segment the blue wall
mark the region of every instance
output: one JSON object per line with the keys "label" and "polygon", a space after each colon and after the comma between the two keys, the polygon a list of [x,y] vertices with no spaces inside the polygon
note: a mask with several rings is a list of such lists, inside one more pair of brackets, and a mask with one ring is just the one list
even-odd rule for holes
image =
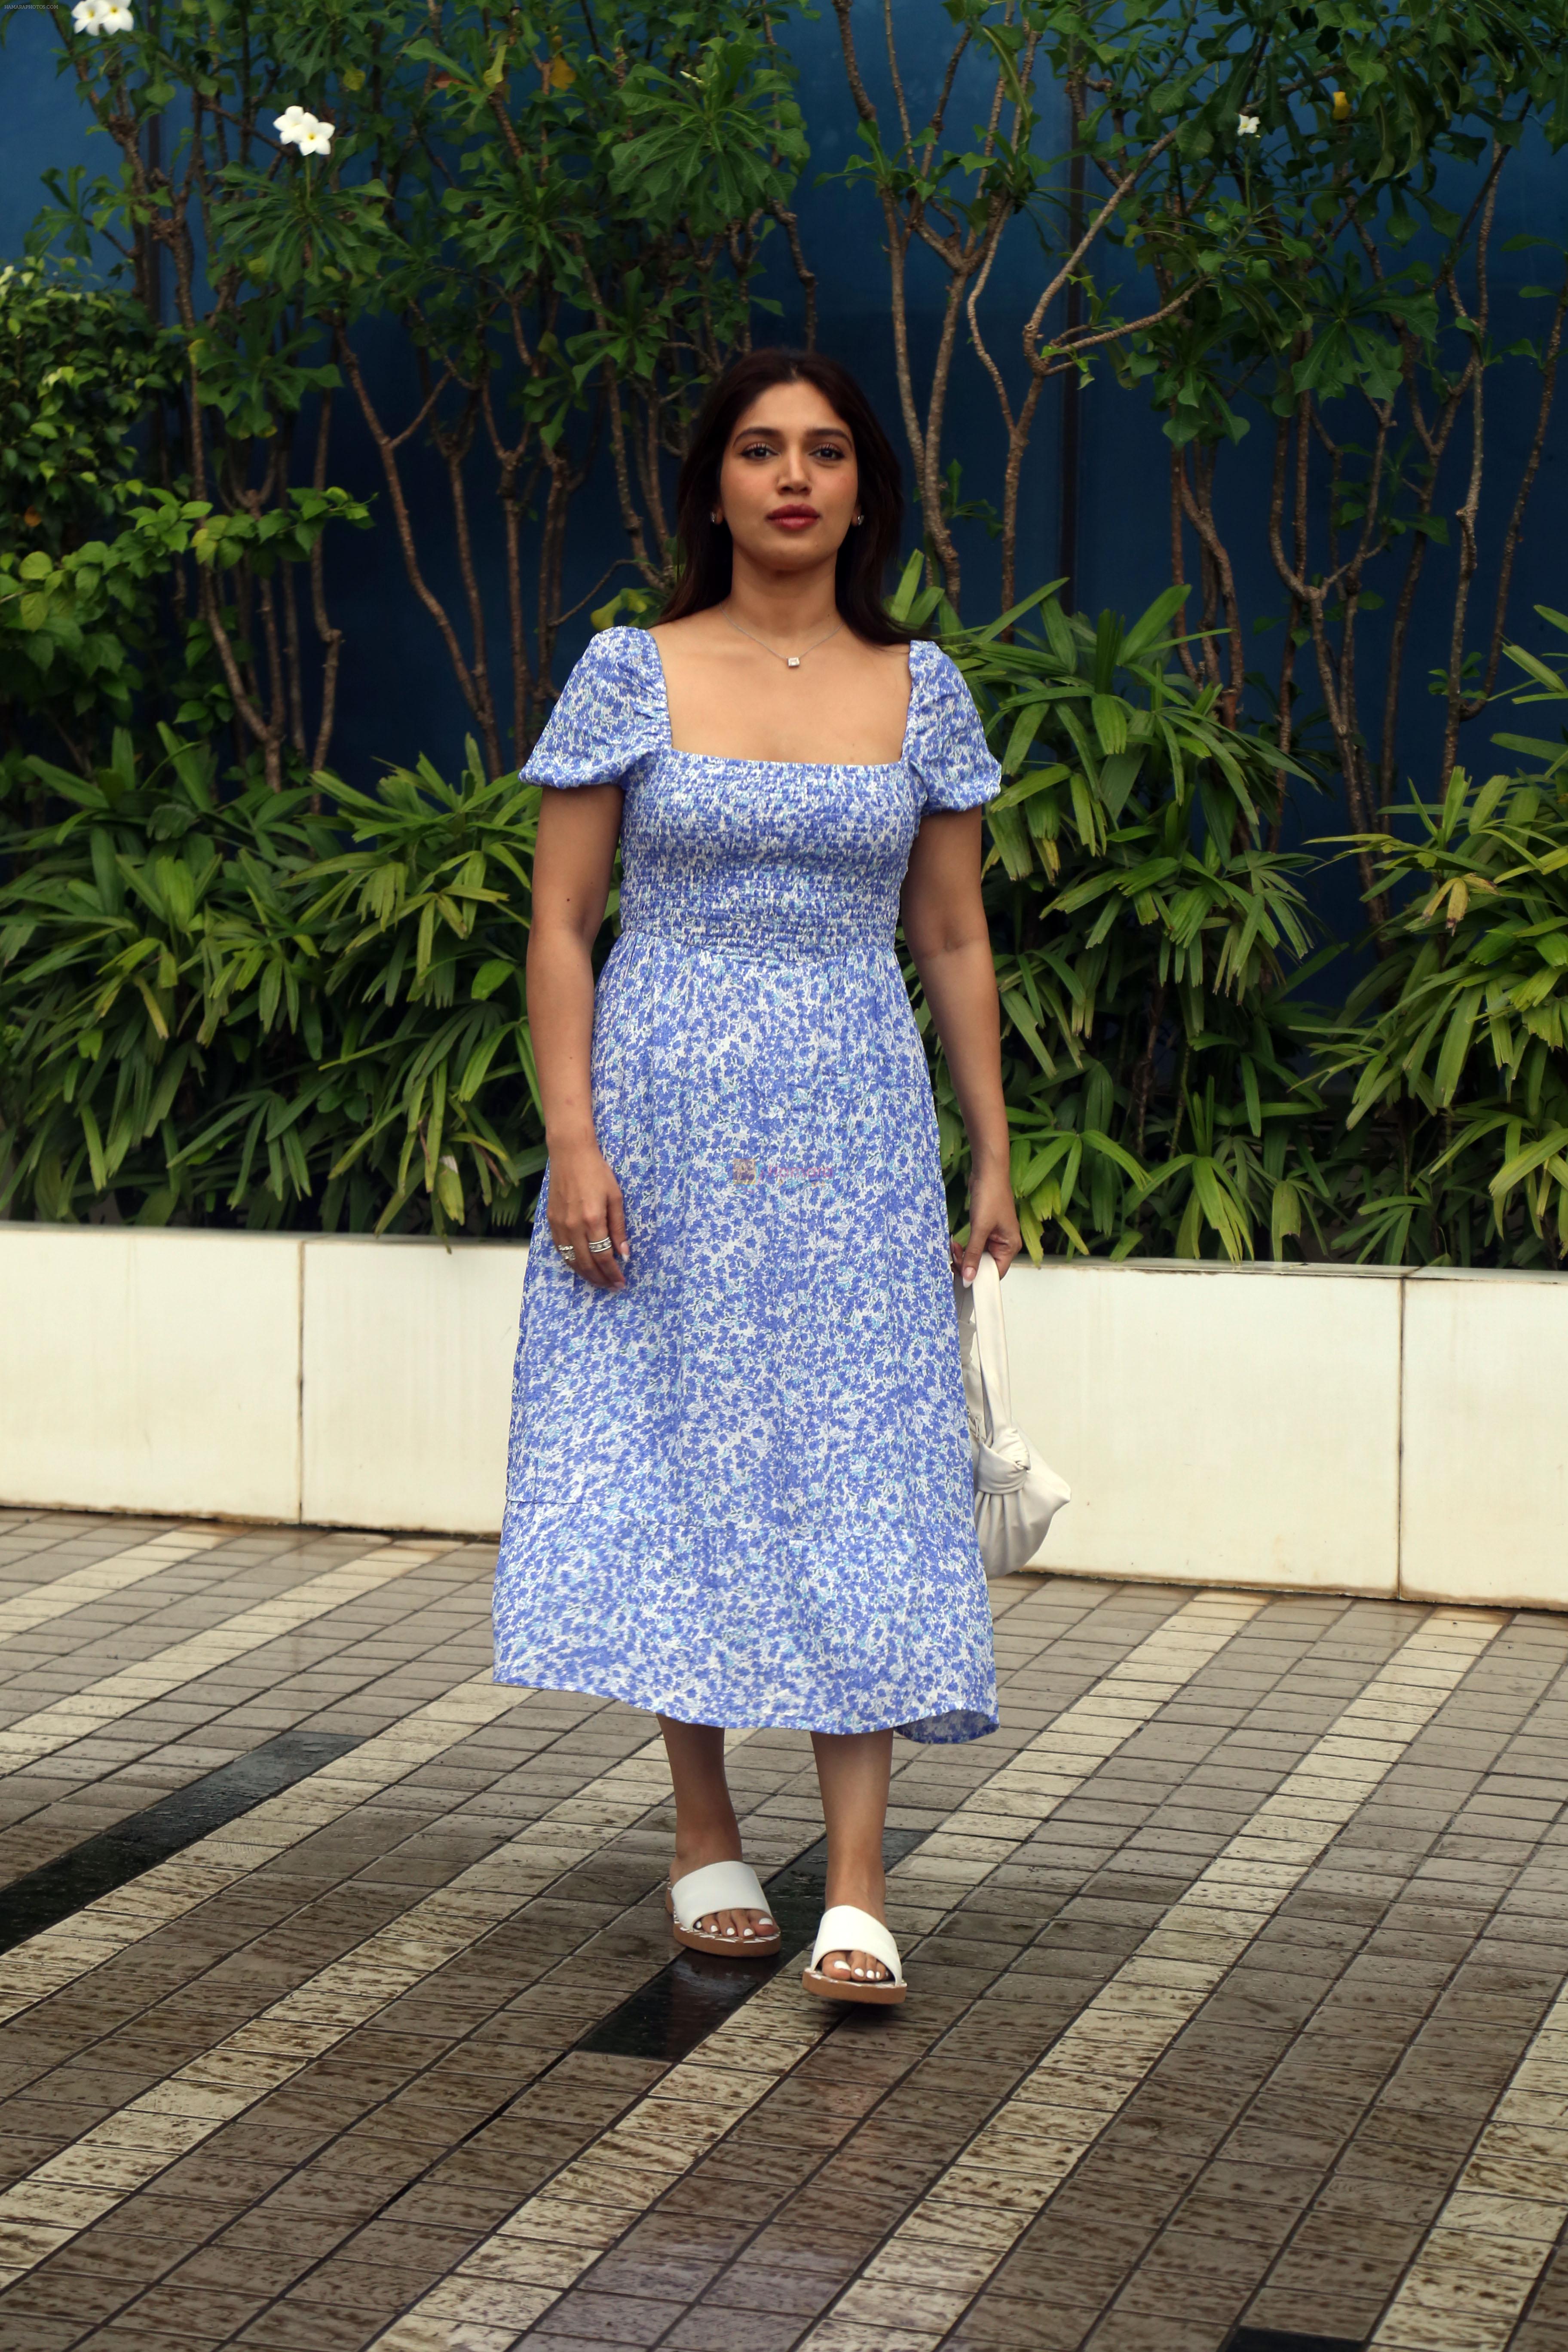
{"label": "blue wall", "polygon": [[[409,760],[422,750],[450,768],[468,723],[433,629],[406,591],[384,514],[374,533],[339,535],[328,559],[331,605],[350,634],[334,763],[353,777],[378,760]],[[856,131],[831,11],[795,26],[793,38],[814,161],[797,201],[808,257],[820,274],[820,342],[860,372],[899,439],[879,212],[868,189],[816,183],[854,152]],[[1140,609],[1169,579],[1166,447],[1156,417],[1103,373],[1082,400],[1083,459],[1076,595],[1081,609]],[[58,78],[54,29],[41,11],[13,15],[0,64],[0,254],[16,255],[41,196],[40,172],[79,161],[98,172],[113,163],[106,142],[92,134],[70,83]],[[1500,341],[1540,330],[1544,306],[1519,304],[1510,288],[1545,269],[1532,256],[1504,257],[1504,240],[1522,229],[1562,239],[1568,231],[1564,166],[1537,147],[1510,164],[1497,232]],[[1562,560],[1563,463],[1568,424],[1559,417],[1539,484],[1511,602],[1512,630],[1529,643],[1550,638],[1531,610],[1537,601],[1568,607]],[[1026,589],[1058,570],[1060,398],[1052,393],[1037,425],[1024,497],[1020,581]],[[1000,434],[992,391],[967,350],[955,369],[946,453],[963,458],[966,492],[989,495],[1000,486]],[[1486,539],[1495,548],[1531,423],[1527,372],[1494,380]],[[1425,672],[1444,658],[1441,587],[1452,559],[1438,553],[1428,567],[1433,591],[1423,615],[1428,641],[1410,664],[1403,750],[1407,768],[1426,773],[1440,735],[1437,706],[1424,694]],[[952,27],[936,0],[908,0],[899,14],[912,108],[929,106]],[[607,483],[600,480],[578,503],[568,602],[585,592],[623,542]],[[987,305],[997,352],[1012,351],[1037,284],[1028,228],[1016,226]],[[1239,520],[1267,498],[1268,450],[1258,430],[1227,462],[1226,510]],[[938,265],[921,255],[912,271],[914,347],[922,360],[934,346],[942,282]],[[1275,609],[1279,594],[1255,520],[1236,534],[1250,609]],[[966,610],[976,617],[994,606],[995,559],[984,532],[965,532]],[[453,594],[456,572],[440,562],[442,496],[432,471],[414,466],[414,492],[437,558],[429,566],[437,587]],[[335,478],[374,497],[381,479],[368,441],[355,437],[345,403]],[[799,298],[778,241],[771,287],[786,306],[780,334],[798,333]],[[878,32],[880,11],[862,1],[863,64],[873,85],[885,71]],[[372,367],[388,398],[398,392],[395,338],[389,333]],[[961,84],[949,121],[956,131],[980,112],[978,84],[967,97]],[[1484,717],[1467,740],[1467,757],[1485,773],[1490,763]],[[1317,803],[1303,813],[1307,832],[1337,829],[1336,813]],[[1272,670],[1279,650],[1277,632],[1258,640],[1258,663]],[[574,651],[588,631],[584,614],[566,650]],[[504,648],[492,646],[496,676],[504,676]]]}

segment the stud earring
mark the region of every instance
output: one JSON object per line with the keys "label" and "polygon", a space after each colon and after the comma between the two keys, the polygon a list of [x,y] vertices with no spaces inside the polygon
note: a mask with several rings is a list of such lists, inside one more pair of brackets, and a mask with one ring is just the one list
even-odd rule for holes
{"label": "stud earring", "polygon": [[856,511],[852,516],[852,525],[857,526],[860,525],[864,519],[861,512]]}
{"label": "stud earring", "polygon": [[722,524],[722,516],[720,510],[710,510],[710,522],[716,526]]}

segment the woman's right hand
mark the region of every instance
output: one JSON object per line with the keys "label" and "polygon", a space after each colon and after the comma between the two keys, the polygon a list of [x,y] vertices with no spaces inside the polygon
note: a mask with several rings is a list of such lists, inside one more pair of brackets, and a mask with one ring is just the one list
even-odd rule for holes
{"label": "woman's right hand", "polygon": [[[622,1263],[629,1257],[622,1195],[618,1181],[595,1140],[550,1150],[547,1221],[555,1245],[575,1250],[569,1270],[594,1286],[623,1290],[626,1283]],[[588,1244],[609,1235],[614,1250],[593,1255]]]}

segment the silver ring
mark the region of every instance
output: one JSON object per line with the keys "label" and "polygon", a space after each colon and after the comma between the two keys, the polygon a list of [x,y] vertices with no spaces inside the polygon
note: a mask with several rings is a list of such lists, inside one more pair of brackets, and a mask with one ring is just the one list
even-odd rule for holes
{"label": "silver ring", "polygon": [[614,1245],[610,1237],[605,1236],[588,1244],[591,1255],[599,1255],[610,1252]]}
{"label": "silver ring", "polygon": [[559,1258],[569,1265],[574,1262],[576,1254],[574,1245],[557,1245]]}

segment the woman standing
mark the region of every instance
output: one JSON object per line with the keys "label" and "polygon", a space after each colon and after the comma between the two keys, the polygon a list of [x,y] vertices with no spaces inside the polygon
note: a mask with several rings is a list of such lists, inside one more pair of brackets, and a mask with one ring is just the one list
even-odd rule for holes
{"label": "woman standing", "polygon": [[[549,1158],[525,1282],[495,1615],[497,1679],[608,1696],[658,1713],[678,1805],[671,1907],[679,1940],[697,1948],[768,1957],[781,1939],[742,1847],[723,1771],[723,1726],[795,1727],[813,1732],[827,1835],[827,1910],[804,1981],[826,1998],[890,2003],[905,1994],[897,1948],[885,1925],[882,1845],[893,1729],[920,1741],[963,1741],[996,1728],[992,1627],[979,1555],[951,1268],[991,1250],[1004,1273],[1021,1244],[1009,1181],[994,972],[981,898],[981,806],[1000,786],[971,697],[947,656],[887,620],[882,583],[900,541],[901,502],[895,456],[853,379],[824,358],[763,350],[737,361],[707,398],[678,486],[681,580],[657,628],[605,630],[576,665],[523,775],[542,784],[527,984]],[[900,912],[973,1147],[970,1240],[950,1251],[931,1087],[894,945]],[[617,837],[623,848],[622,929],[595,991],[590,951],[605,911]]]}

